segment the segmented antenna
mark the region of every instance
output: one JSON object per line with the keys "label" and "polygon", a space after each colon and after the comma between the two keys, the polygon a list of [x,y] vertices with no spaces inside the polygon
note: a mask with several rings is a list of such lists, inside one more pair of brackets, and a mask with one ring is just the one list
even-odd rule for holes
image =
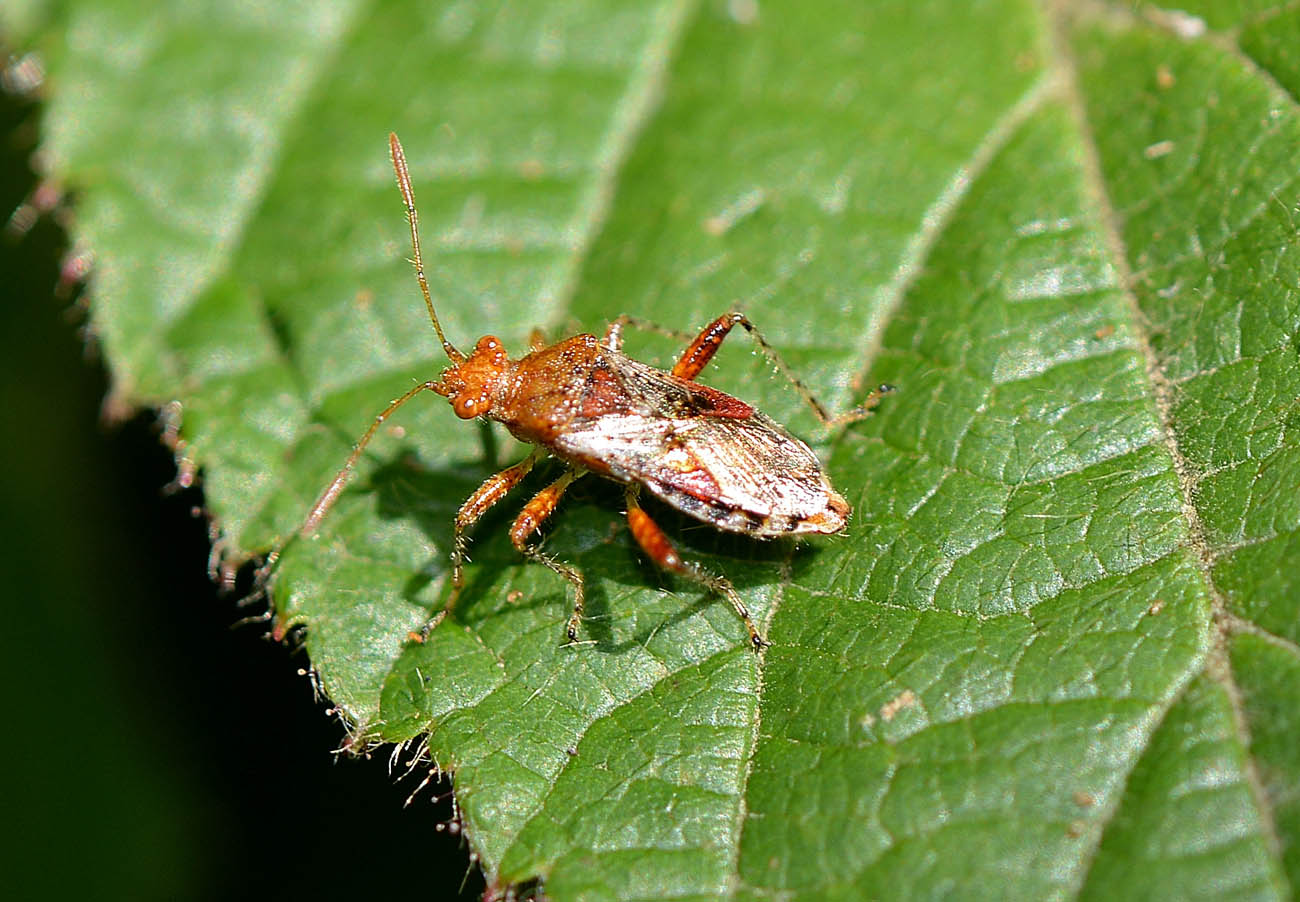
{"label": "segmented antenna", "polygon": [[420,287],[432,324],[446,354],[455,365],[461,363],[467,358],[446,339],[435,312],[422,262],[418,225],[418,216],[415,205],[412,186],[402,146],[395,133],[390,133],[390,149],[399,189],[404,201],[410,226],[413,250],[413,262]]}

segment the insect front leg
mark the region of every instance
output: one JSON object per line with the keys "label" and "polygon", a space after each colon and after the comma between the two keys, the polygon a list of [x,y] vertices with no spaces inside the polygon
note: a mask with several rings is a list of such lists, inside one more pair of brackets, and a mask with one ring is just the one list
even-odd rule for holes
{"label": "insect front leg", "polygon": [[524,479],[544,453],[539,450],[534,452],[518,463],[488,478],[460,507],[455,517],[452,556],[452,590],[442,611],[429,621],[422,633],[425,638],[437,624],[453,607],[464,585],[463,566],[467,544],[465,533],[491,508]]}
{"label": "insect front leg", "polygon": [[763,353],[792,385],[824,425],[832,427],[862,419],[869,415],[885,394],[894,390],[893,386],[883,384],[871,392],[862,404],[838,416],[832,416],[790,368],[744,314],[734,312],[723,315],[704,328],[681,355],[671,370],[673,376],[693,381],[711,360],[727,336],[736,325],[743,326]]}
{"label": "insect front leg", "polygon": [[748,610],[730,582],[723,577],[711,574],[683,560],[664,532],[640,506],[636,488],[629,487],[626,494],[629,528],[634,538],[647,555],[660,567],[695,581],[726,597],[746,626],[752,647],[756,651],[770,645],[760,634]]}
{"label": "insect front leg", "polygon": [[584,473],[582,469],[573,468],[535,495],[523,508],[511,527],[510,534],[511,541],[520,552],[532,560],[543,564],[572,584],[575,591],[573,611],[565,630],[569,641],[575,641],[584,608],[585,596],[584,581],[580,571],[543,553],[534,546],[528,544],[528,540],[553,512],[570,484]]}

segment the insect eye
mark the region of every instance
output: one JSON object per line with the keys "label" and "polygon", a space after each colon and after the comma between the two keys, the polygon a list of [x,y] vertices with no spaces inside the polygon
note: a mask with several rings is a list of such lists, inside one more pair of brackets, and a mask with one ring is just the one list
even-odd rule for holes
{"label": "insect eye", "polygon": [[461,397],[454,402],[454,409],[456,414],[461,418],[466,419],[472,418],[477,415],[478,399],[473,397]]}

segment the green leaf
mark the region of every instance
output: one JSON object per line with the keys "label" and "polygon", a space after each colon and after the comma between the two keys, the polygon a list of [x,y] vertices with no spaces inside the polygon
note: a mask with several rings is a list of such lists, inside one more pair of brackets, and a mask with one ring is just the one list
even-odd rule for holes
{"label": "green leaf", "polygon": [[[182,433],[233,561],[292,532],[375,412],[442,366],[414,285],[384,137],[397,130],[411,162],[434,290],[447,336],[464,347],[485,332],[522,351],[531,328],[596,330],[622,312],[693,330],[733,305],[743,308],[829,407],[845,410],[881,380],[900,387],[871,421],[827,434],[740,335],[725,346],[704,380],[753,401],[815,443],[856,513],[847,536],[807,543],[730,538],[653,507],[685,554],[733,580],[774,646],[755,657],[726,602],[653,571],[620,526],[621,494],[597,479],[578,482],[548,530],[547,551],[582,568],[591,588],[581,645],[561,647],[570,589],[551,571],[522,561],[504,535],[520,502],[557,472],[549,468],[475,528],[466,592],[423,646],[406,638],[446,602],[453,513],[476,485],[525,449],[488,442],[434,398],[409,404],[379,436],[316,540],[291,545],[274,582],[276,623],[300,627],[321,685],[364,742],[404,742],[453,772],[467,834],[494,887],[540,879],[549,898],[857,898],[887,896],[1287,896],[1299,880],[1300,588],[1291,556],[1300,547],[1297,178],[1300,11],[1207,1],[1194,10],[1019,3],[572,3],[557,5],[278,4],[264,7],[71,5],[53,61],[45,146],[55,174],[79,193],[76,239],[96,254],[93,318],[124,400],[183,405]],[[630,351],[666,364],[673,347],[638,335]]]}

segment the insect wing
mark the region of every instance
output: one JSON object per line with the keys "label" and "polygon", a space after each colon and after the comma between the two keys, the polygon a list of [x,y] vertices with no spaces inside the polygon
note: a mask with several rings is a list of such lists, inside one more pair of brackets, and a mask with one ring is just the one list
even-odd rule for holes
{"label": "insect wing", "polygon": [[608,373],[619,381],[621,402],[570,422],[554,442],[557,451],[593,471],[626,482],[641,483],[660,499],[688,514],[725,530],[766,537],[808,532],[834,533],[843,527],[849,508],[831,487],[812,451],[766,416],[741,401],[712,388],[677,378],[621,355],[608,354],[604,362]]}

